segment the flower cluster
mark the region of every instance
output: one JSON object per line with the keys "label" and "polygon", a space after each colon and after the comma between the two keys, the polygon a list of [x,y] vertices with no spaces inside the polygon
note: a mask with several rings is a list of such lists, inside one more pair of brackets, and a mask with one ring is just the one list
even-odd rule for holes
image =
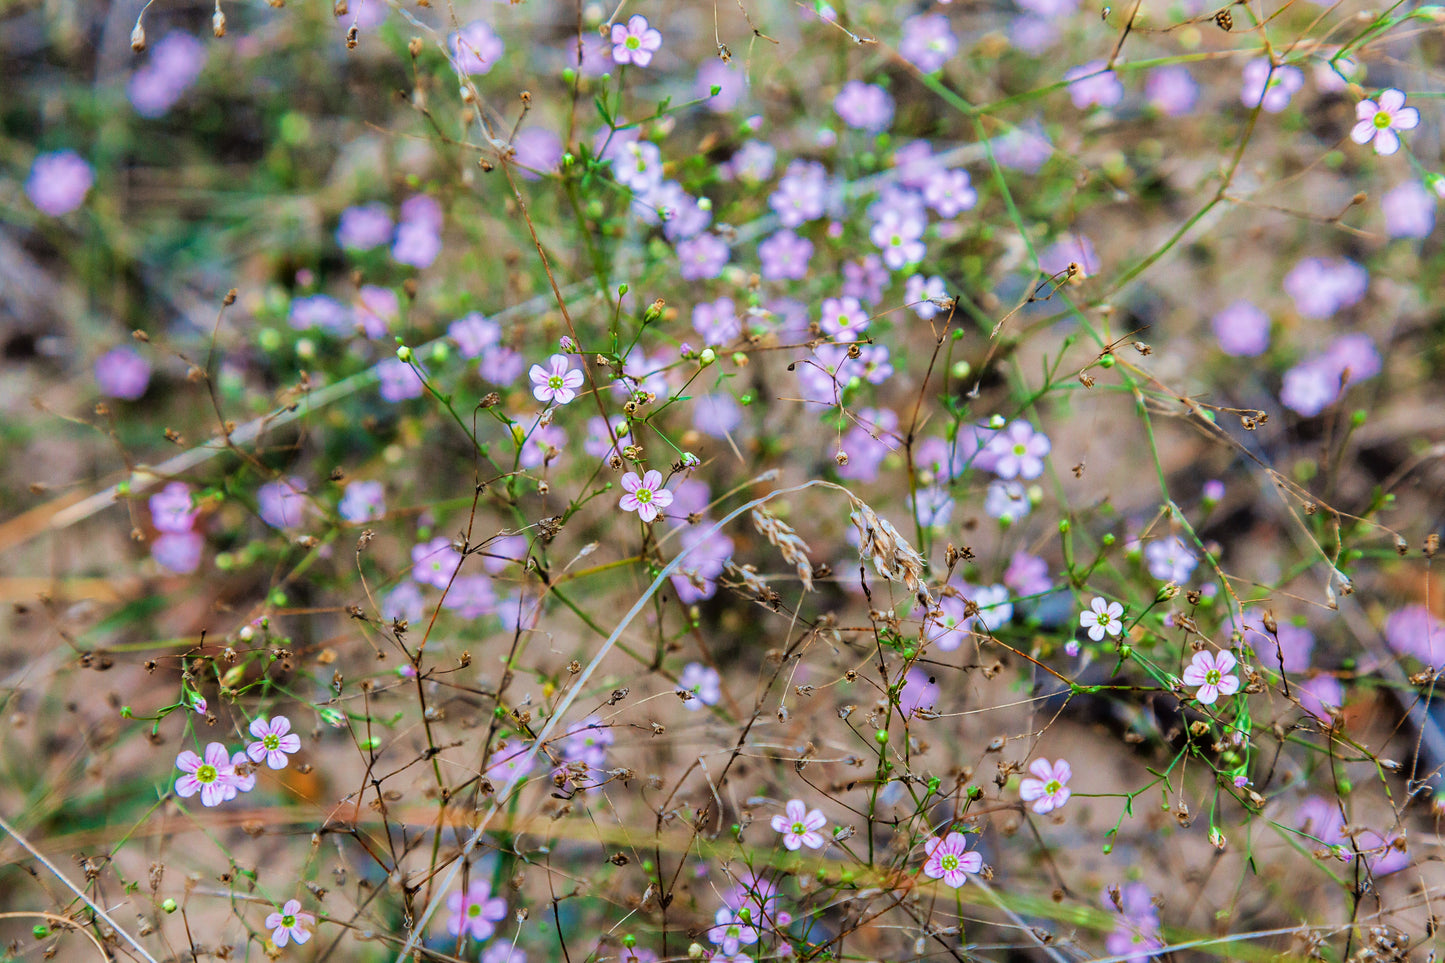
{"label": "flower cluster", "polygon": [[289,764],[289,756],[300,750],[300,737],[290,731],[290,720],[283,715],[269,719],[259,717],[251,722],[249,729],[254,741],[232,755],[222,743],[210,742],[201,756],[190,750],[184,750],[176,758],[176,766],[183,774],[174,783],[176,794],[184,798],[200,795],[203,806],[212,807],[234,798],[241,792],[248,792],[255,787],[256,778],[252,764],[264,763],[273,770],[283,769]]}

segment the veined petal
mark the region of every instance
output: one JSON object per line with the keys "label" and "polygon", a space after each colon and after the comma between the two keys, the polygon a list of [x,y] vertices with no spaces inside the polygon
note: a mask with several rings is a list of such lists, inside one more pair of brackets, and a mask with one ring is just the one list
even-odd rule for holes
{"label": "veined petal", "polygon": [[1400,90],[1391,88],[1381,92],[1378,99],[1379,108],[1393,115],[1403,107],[1405,102],[1405,94]]}

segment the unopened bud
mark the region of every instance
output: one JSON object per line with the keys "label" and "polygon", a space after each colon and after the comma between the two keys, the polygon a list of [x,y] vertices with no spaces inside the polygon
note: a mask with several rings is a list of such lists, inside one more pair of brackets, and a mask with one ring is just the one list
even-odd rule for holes
{"label": "unopened bud", "polygon": [[213,15],[212,22],[213,33],[216,38],[221,38],[225,36],[226,32],[226,19],[224,13],[217,7]]}
{"label": "unopened bud", "polygon": [[138,19],[131,34],[130,42],[132,50],[138,53],[146,49],[146,34],[143,25]]}

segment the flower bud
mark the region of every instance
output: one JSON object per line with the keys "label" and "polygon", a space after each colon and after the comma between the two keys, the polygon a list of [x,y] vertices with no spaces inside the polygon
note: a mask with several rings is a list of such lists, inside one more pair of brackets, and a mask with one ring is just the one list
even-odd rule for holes
{"label": "flower bud", "polygon": [[216,38],[221,38],[225,36],[226,32],[226,19],[224,14],[218,6],[213,14],[212,23],[213,33]]}
{"label": "flower bud", "polygon": [[132,50],[138,53],[146,49],[146,34],[143,25],[138,19],[131,34],[130,42]]}

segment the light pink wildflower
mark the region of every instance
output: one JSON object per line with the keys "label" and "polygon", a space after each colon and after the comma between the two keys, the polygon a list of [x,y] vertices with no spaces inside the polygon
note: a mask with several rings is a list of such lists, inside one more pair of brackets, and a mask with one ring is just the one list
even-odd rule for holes
{"label": "light pink wildflower", "polygon": [[1106,634],[1113,636],[1119,636],[1122,630],[1122,620],[1123,606],[1117,602],[1108,602],[1104,598],[1095,596],[1090,604],[1090,610],[1081,613],[1079,619],[1080,626],[1087,629],[1090,639],[1096,641],[1102,640]]}
{"label": "light pink wildflower", "polygon": [[671,504],[673,500],[673,494],[662,487],[662,476],[658,470],[649,470],[641,478],[634,472],[628,471],[621,480],[621,484],[626,493],[618,503],[624,511],[636,511],[643,522],[651,522],[658,516],[659,510]]}
{"label": "light pink wildflower", "polygon": [[1182,675],[1185,684],[1199,687],[1195,697],[1201,704],[1208,705],[1215,703],[1220,695],[1230,696],[1240,689],[1239,679],[1230,673],[1238,662],[1230,652],[1211,653],[1206,651],[1195,652],[1190,666],[1186,667]]}
{"label": "light pink wildflower", "polygon": [[210,742],[206,748],[202,758],[190,750],[183,751],[177,756],[176,765],[184,774],[175,781],[175,791],[181,797],[188,798],[200,792],[202,804],[210,808],[234,797],[238,790],[236,773],[229,754],[224,745],[218,742]]}
{"label": "light pink wildflower", "polygon": [[928,856],[923,868],[924,874],[933,879],[942,879],[946,886],[957,889],[966,883],[968,873],[977,873],[982,867],[982,858],[979,853],[966,851],[966,838],[962,833],[950,832],[945,839],[931,838],[925,844],[925,850]]}
{"label": "light pink wildflower", "polygon": [[1020,787],[1020,796],[1023,801],[1033,803],[1032,810],[1039,815],[1046,814],[1064,805],[1070,797],[1072,791],[1065,786],[1072,776],[1071,766],[1065,759],[1059,759],[1051,765],[1047,759],[1039,758],[1030,763],[1029,770],[1034,776],[1023,778]]}
{"label": "light pink wildflower", "polygon": [[611,29],[612,55],[614,61],[619,64],[634,64],[639,67],[645,67],[649,65],[654,53],[658,51],[662,44],[662,37],[659,31],[650,27],[647,18],[641,15],[631,16],[626,25],[614,24]]}
{"label": "light pink wildflower", "polygon": [[578,369],[570,369],[568,357],[555,353],[549,360],[549,369],[544,369],[541,365],[533,364],[528,374],[534,386],[533,393],[537,400],[546,403],[555,401],[558,405],[568,404],[576,397],[576,389],[581,387],[585,379],[583,372]]}
{"label": "light pink wildflower", "polygon": [[298,900],[292,899],[287,901],[279,912],[273,912],[265,919],[265,927],[272,930],[272,941],[278,948],[286,946],[288,942],[294,941],[297,945],[306,943],[311,937],[311,928],[315,925],[316,919],[312,914],[301,912],[301,905]]}
{"label": "light pink wildflower", "polygon": [[827,820],[821,810],[815,809],[809,811],[801,799],[792,799],[785,805],[785,815],[774,815],[771,821],[772,828],[783,835],[783,843],[788,850],[795,851],[804,845],[812,849],[820,849],[826,844],[826,838],[818,831],[826,825]]}
{"label": "light pink wildflower", "polygon": [[1399,150],[1400,140],[1396,131],[1415,129],[1420,121],[1419,111],[1412,107],[1405,107],[1405,93],[1393,88],[1382,91],[1377,101],[1368,99],[1358,102],[1356,106],[1357,121],[1350,134],[1352,140],[1360,145],[1373,141],[1376,154],[1391,155]]}
{"label": "light pink wildflower", "polygon": [[290,732],[291,724],[286,716],[276,716],[268,721],[265,717],[259,717],[250,723],[249,731],[256,740],[247,746],[246,752],[250,759],[258,763],[264,760],[270,769],[277,770],[286,768],[289,761],[288,755],[298,752],[301,744],[298,734]]}

